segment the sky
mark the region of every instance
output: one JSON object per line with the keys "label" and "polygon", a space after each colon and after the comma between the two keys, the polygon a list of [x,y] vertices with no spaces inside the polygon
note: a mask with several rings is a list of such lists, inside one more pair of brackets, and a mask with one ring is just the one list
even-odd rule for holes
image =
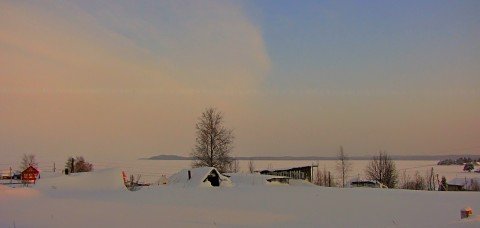
{"label": "sky", "polygon": [[91,159],[133,159],[161,154],[189,155],[195,143],[195,122],[206,108],[215,107],[225,115],[225,126],[234,129],[235,141],[233,154],[237,156],[334,156],[341,145],[352,156],[372,155],[383,149],[394,155],[480,154],[480,1],[475,1],[287,1],[279,0],[251,1],[185,1],[67,0],[23,1],[5,0],[0,2],[0,148],[1,157],[18,158],[24,153],[33,153],[39,157],[60,158],[79,154]]}

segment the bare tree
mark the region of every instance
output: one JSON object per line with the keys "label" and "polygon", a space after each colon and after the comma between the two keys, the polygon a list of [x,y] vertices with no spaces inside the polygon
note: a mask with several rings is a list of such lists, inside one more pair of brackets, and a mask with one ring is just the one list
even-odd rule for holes
{"label": "bare tree", "polygon": [[324,186],[326,185],[326,182],[324,178],[324,173],[319,169],[318,168],[315,174],[316,178],[314,179],[314,183],[315,185]]}
{"label": "bare tree", "polygon": [[411,178],[407,176],[406,182],[404,182],[401,186],[402,189],[419,190],[426,190],[427,188],[427,184],[425,178],[421,176],[419,172],[417,170],[414,176],[414,179],[409,179]]}
{"label": "bare tree", "polygon": [[83,172],[88,172],[93,171],[93,165],[85,160],[83,156],[77,156],[76,158],[70,157],[67,160],[65,167],[70,173]]}
{"label": "bare tree", "polygon": [[238,173],[240,170],[239,160],[235,159],[234,158],[230,164],[229,164],[227,169],[226,172],[234,173]]}
{"label": "bare tree", "polygon": [[399,183],[398,183],[401,189],[409,189],[411,180],[410,176],[406,173],[406,170],[403,170],[402,174],[401,174],[399,179]]}
{"label": "bare tree", "polygon": [[426,183],[425,178],[420,175],[419,171],[416,171],[415,176],[415,190],[426,190],[427,186]]}
{"label": "bare tree", "polygon": [[427,173],[425,180],[426,180],[426,189],[430,191],[434,191],[436,189],[435,178],[434,168],[432,167]]}
{"label": "bare tree", "polygon": [[88,172],[93,171],[93,165],[85,160],[83,157],[84,156],[80,156],[76,158],[74,168],[76,173],[77,172]]}
{"label": "bare tree", "polygon": [[253,160],[251,158],[249,161],[248,168],[250,173],[254,173],[255,171],[255,165]]}
{"label": "bare tree", "polygon": [[314,184],[321,186],[332,187],[337,187],[339,184],[331,174],[331,172],[324,167],[323,172],[319,169],[317,167],[317,170],[315,174]]}
{"label": "bare tree", "polygon": [[36,156],[33,154],[23,154],[22,159],[20,165],[20,169],[23,170],[27,169],[29,166],[33,166],[34,168],[38,168],[38,162],[36,160]]}
{"label": "bare tree", "polygon": [[75,158],[71,157],[70,156],[67,160],[67,161],[65,165],[65,172],[67,175],[67,171],[69,173],[74,173],[75,171]]}
{"label": "bare tree", "polygon": [[396,168],[395,163],[385,151],[380,151],[378,156],[374,156],[370,162],[367,166],[366,171],[366,175],[369,179],[376,180],[390,188],[394,188],[396,186],[398,178],[398,174]]}
{"label": "bare tree", "polygon": [[440,191],[448,191],[448,186],[447,181],[445,176],[442,176],[439,188],[437,189]]}
{"label": "bare tree", "polygon": [[233,142],[234,138],[232,130],[225,127],[223,114],[214,108],[207,108],[202,114],[196,125],[196,144],[194,149],[191,154],[194,160],[192,166],[193,167],[202,167],[204,166],[217,168],[221,172],[229,171],[228,169],[233,160],[231,156],[231,152],[233,148]]}
{"label": "bare tree", "polygon": [[341,182],[342,180],[341,185],[343,187],[345,187],[346,183],[346,179],[348,175],[351,171],[352,169],[352,165],[350,161],[349,162],[349,158],[344,151],[342,146],[341,145],[337,156],[337,161],[336,168],[337,170],[340,174]]}

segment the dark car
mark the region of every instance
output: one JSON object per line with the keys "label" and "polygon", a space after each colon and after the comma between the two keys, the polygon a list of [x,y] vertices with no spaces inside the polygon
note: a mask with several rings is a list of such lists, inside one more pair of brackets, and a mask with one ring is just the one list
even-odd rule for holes
{"label": "dark car", "polygon": [[21,172],[19,171],[14,171],[12,177],[12,179],[19,180],[21,179]]}

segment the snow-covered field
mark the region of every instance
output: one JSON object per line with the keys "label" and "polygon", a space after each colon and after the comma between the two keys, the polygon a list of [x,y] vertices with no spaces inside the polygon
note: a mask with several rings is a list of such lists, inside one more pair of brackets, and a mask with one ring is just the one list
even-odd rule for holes
{"label": "snow-covered field", "polygon": [[[10,188],[0,185],[0,227],[480,227],[480,192],[434,192],[381,189],[369,189],[355,188],[347,189],[310,186],[292,186],[240,185],[220,188],[168,186],[153,186],[134,192],[129,191],[124,188],[120,169],[108,169],[70,176],[58,175],[46,175],[32,188]],[[460,209],[466,206],[471,206],[474,212],[473,218],[460,220]]]}

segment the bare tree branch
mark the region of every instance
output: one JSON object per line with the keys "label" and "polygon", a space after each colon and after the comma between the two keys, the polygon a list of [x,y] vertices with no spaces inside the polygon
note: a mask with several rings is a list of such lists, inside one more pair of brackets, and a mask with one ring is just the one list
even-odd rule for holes
{"label": "bare tree branch", "polygon": [[340,173],[340,177],[342,182],[342,187],[345,187],[346,185],[346,179],[348,175],[351,171],[352,169],[352,165],[350,161],[349,162],[349,158],[344,151],[342,146],[341,145],[337,156],[337,163],[336,168],[339,173]]}

